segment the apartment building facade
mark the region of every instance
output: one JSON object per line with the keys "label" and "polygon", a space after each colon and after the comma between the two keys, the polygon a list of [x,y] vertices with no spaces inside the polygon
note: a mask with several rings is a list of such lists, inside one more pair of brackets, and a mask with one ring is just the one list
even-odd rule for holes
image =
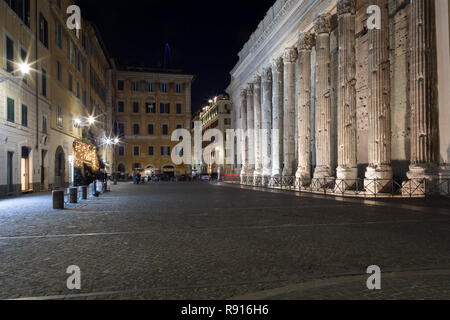
{"label": "apartment building facade", "polygon": [[183,129],[190,130],[191,122],[191,88],[194,76],[174,70],[161,70],[145,68],[119,67],[116,74],[116,92],[114,114],[114,120],[115,134],[119,136],[121,141],[120,145],[115,148],[115,158],[117,171],[130,176],[136,170],[140,170],[146,175],[165,173],[171,176],[192,173],[190,164],[175,165],[172,161],[171,155],[178,142],[171,140],[172,132],[177,129]]}
{"label": "apartment building facade", "polygon": [[[0,70],[3,80],[0,85],[0,195],[45,190],[67,186],[74,182],[74,167],[82,165],[99,166],[96,155],[91,154],[90,159],[76,150],[75,146],[90,146],[96,144],[99,148],[93,148],[106,166],[108,154],[112,160],[112,151],[102,145],[101,140],[107,133],[112,131],[112,102],[113,96],[111,92],[113,69],[95,26],[87,21],[82,21],[81,30],[69,30],[66,25],[67,16],[66,8],[75,2],[67,0],[58,0],[54,1],[42,0],[33,1],[27,0],[0,0],[0,57]],[[31,68],[30,74],[22,77],[18,69],[21,63],[28,63]]]}

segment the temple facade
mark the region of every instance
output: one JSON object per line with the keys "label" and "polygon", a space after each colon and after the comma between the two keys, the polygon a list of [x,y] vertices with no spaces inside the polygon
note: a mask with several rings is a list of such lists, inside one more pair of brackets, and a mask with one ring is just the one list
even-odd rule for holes
{"label": "temple facade", "polygon": [[239,169],[242,183],[268,186],[291,185],[297,188],[312,191],[326,190],[331,193],[344,194],[358,192],[368,195],[394,194],[423,195],[436,190],[448,194],[450,174],[450,52],[449,1],[443,0],[277,0],[239,54],[239,61],[231,72],[231,83],[227,90],[233,102],[233,126],[249,134],[243,135],[237,148],[242,163]]}

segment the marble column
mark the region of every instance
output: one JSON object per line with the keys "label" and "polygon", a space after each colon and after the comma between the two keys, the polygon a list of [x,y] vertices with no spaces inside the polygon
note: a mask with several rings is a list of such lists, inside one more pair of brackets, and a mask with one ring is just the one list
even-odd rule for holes
{"label": "marble column", "polygon": [[329,14],[323,14],[314,21],[314,27],[316,35],[316,50],[317,54],[316,65],[316,108],[315,112],[316,160],[317,164],[314,173],[314,179],[318,179],[314,185],[322,187],[326,186],[334,182],[331,153],[331,101],[330,64],[331,60],[330,53],[330,46],[331,18]]}
{"label": "marble column", "polygon": [[241,156],[242,164],[241,179],[241,183],[245,181],[245,177],[247,176],[248,166],[248,141],[246,136],[247,132],[247,92],[245,89],[241,91],[240,100],[240,109],[241,131],[242,129],[241,138]]}
{"label": "marble column", "polygon": [[261,90],[261,77],[258,73],[255,77],[254,82],[254,135],[255,159],[254,184],[258,185],[261,184],[263,172],[262,153],[262,148],[261,137],[262,139],[261,130],[261,116],[262,108],[261,99],[262,95]]}
{"label": "marble column", "polygon": [[381,29],[368,30],[369,38],[369,48],[368,61],[369,75],[368,80],[369,88],[368,111],[369,122],[368,153],[369,164],[365,176],[365,187],[366,191],[372,194],[391,190],[393,173],[391,166],[391,118],[390,95],[390,72],[389,49],[389,31],[388,0],[369,0],[370,5],[377,5],[381,10]]}
{"label": "marble column", "polygon": [[284,92],[284,67],[283,58],[279,57],[273,61],[272,66],[273,89],[272,100],[273,107],[272,116],[272,183],[274,184],[279,180],[282,175],[283,151],[283,114]]}
{"label": "marble column", "polygon": [[271,136],[272,120],[272,71],[270,67],[263,69],[262,82],[262,140],[261,144],[262,144],[263,170],[263,184],[268,186],[272,173],[272,156],[271,152],[272,142]]}
{"label": "marble column", "polygon": [[285,50],[284,57],[284,99],[283,112],[284,116],[283,147],[283,151],[284,155],[283,160],[283,176],[293,176],[294,172],[295,158],[295,88],[295,65],[298,53],[294,47],[290,47]]}
{"label": "marble column", "polygon": [[411,126],[411,163],[410,170],[407,175],[409,179],[425,179],[430,181],[434,180],[437,174],[437,167],[438,157],[437,155],[438,143],[437,129],[438,131],[436,101],[437,103],[436,76],[436,49],[434,26],[435,22],[434,17],[434,1],[424,0],[413,0],[410,5],[410,28],[409,32],[410,40],[410,72],[409,76],[410,82]]}
{"label": "marble column", "polygon": [[439,116],[440,167],[439,173],[441,186],[440,189],[443,194],[450,195],[450,127],[448,124],[450,117],[450,91],[448,88],[450,81],[450,39],[449,35],[450,31],[450,4],[448,0],[436,0],[435,4],[436,8],[436,34],[438,74],[438,94]]}
{"label": "marble column", "polygon": [[255,169],[255,155],[254,132],[254,102],[253,98],[254,92],[254,87],[252,83],[249,83],[247,90],[247,123],[248,157],[248,167],[247,174],[249,177],[253,177]]}
{"label": "marble column", "polygon": [[298,129],[298,168],[296,174],[296,178],[299,184],[303,186],[307,186],[311,184],[311,54],[314,43],[314,35],[311,33],[304,33],[300,35],[298,46]]}
{"label": "marble column", "polygon": [[356,107],[356,53],[355,46],[356,42],[355,31],[355,0],[339,0],[337,5],[338,17],[338,39],[339,43],[338,66],[338,149],[338,162],[336,188],[337,192],[342,192],[354,186],[358,177],[357,160],[357,130]]}

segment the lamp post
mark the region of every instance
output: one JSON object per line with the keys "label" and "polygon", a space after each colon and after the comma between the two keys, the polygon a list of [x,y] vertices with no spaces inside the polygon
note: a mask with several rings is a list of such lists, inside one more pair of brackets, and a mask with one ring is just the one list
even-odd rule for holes
{"label": "lamp post", "polygon": [[30,72],[31,68],[29,64],[25,63],[20,63],[19,66],[19,71],[21,72],[22,76],[3,75],[0,75],[0,83],[7,82],[5,81],[12,80],[20,80],[24,78],[24,76],[28,75]]}

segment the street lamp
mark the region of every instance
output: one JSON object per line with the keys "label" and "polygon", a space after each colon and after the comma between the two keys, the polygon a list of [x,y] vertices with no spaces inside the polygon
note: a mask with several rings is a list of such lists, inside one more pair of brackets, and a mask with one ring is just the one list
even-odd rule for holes
{"label": "street lamp", "polygon": [[0,83],[5,82],[9,80],[16,80],[23,79],[23,77],[29,74],[31,69],[29,64],[23,62],[18,65],[19,67],[19,71],[21,72],[22,76],[16,76],[4,75],[0,75]]}

